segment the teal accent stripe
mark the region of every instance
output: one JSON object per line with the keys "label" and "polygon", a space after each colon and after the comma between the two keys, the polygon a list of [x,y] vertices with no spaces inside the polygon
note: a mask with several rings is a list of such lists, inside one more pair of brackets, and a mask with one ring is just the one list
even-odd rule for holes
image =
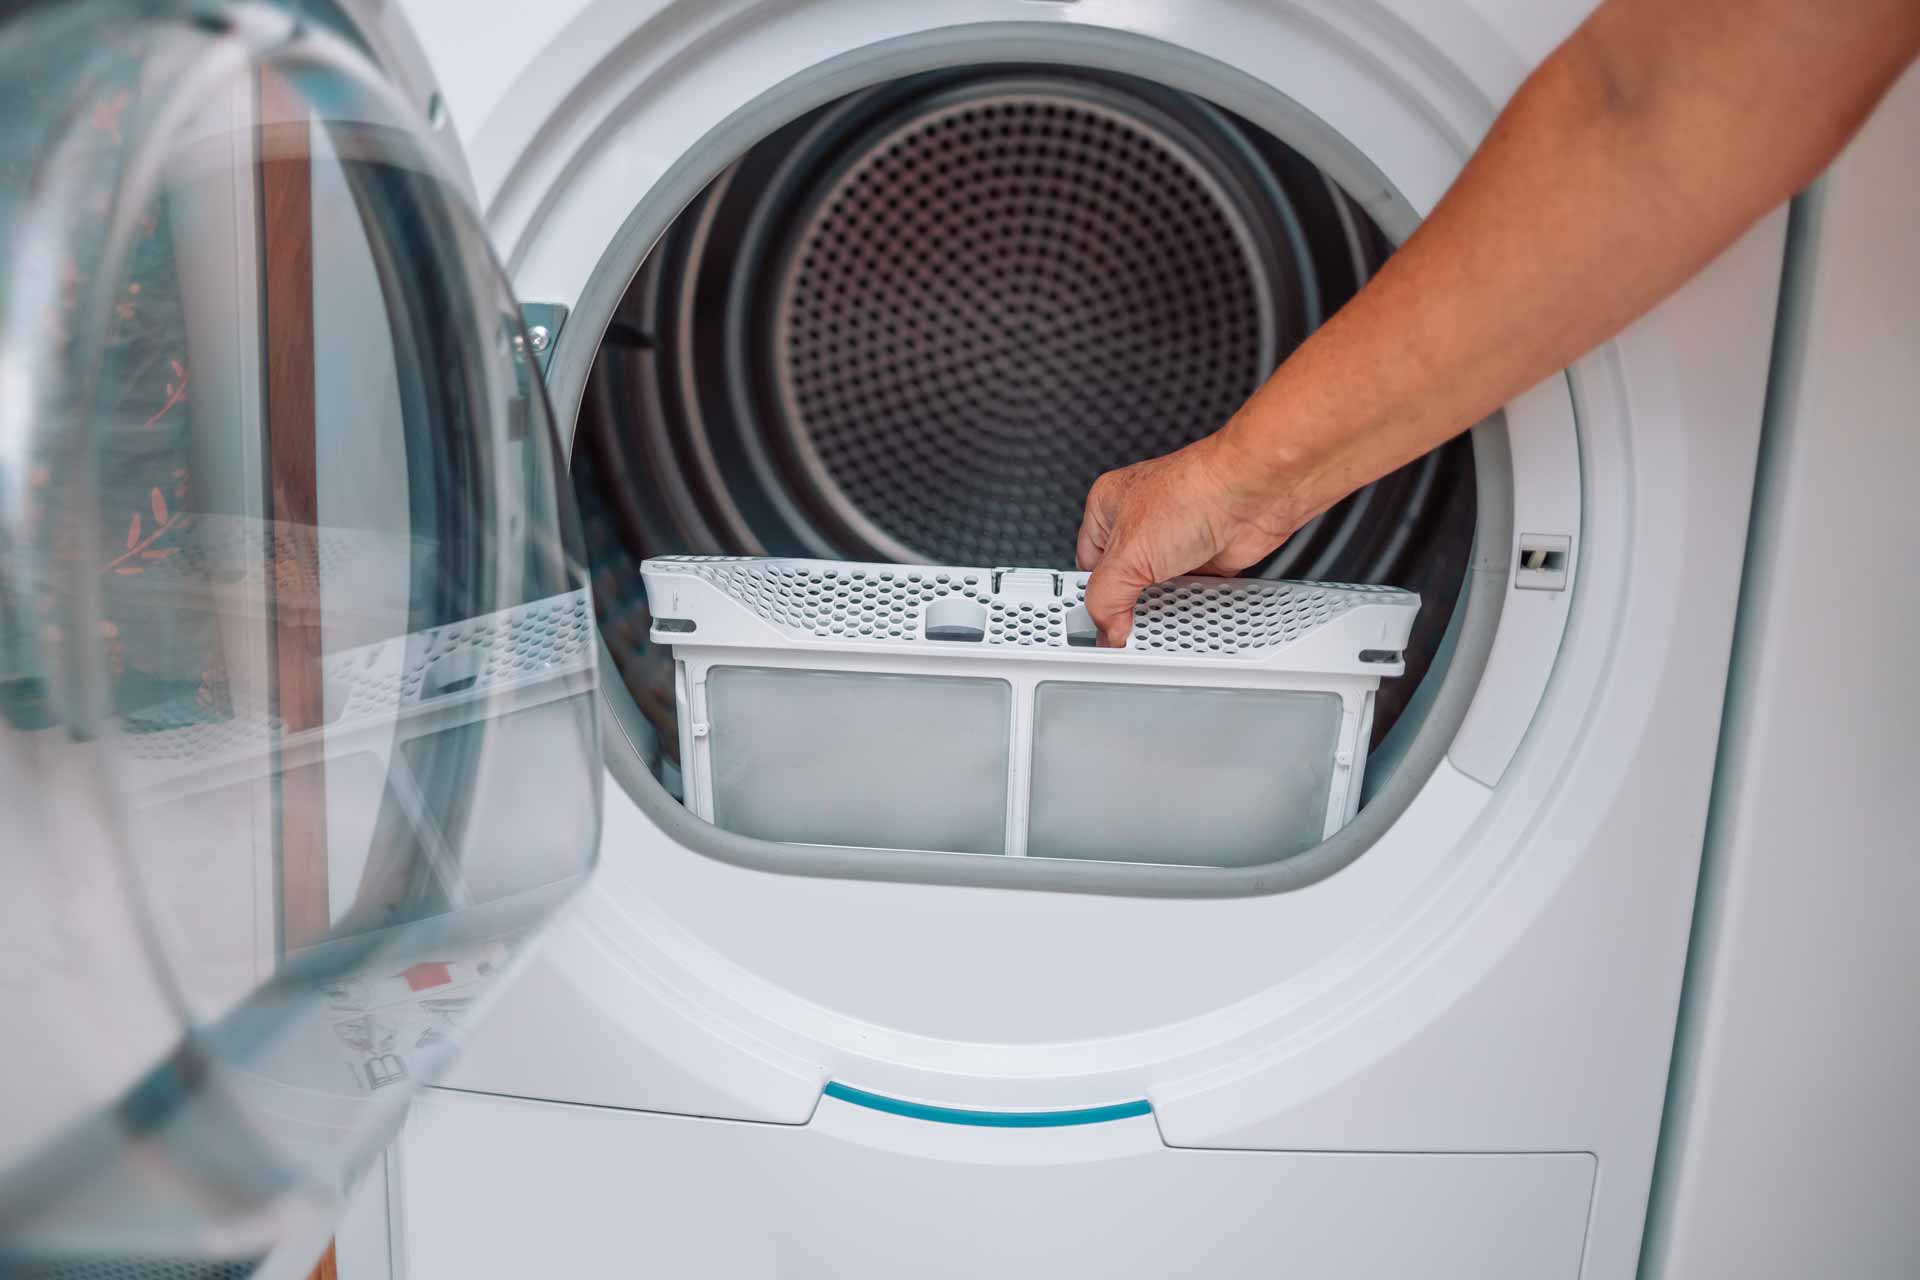
{"label": "teal accent stripe", "polygon": [[1145,1099],[1109,1105],[1078,1109],[1030,1112],[1009,1112],[961,1109],[919,1103],[872,1093],[836,1082],[828,1082],[823,1091],[825,1096],[886,1113],[941,1123],[1001,1128],[1045,1128],[1081,1125],[1151,1115],[1151,1104]]}

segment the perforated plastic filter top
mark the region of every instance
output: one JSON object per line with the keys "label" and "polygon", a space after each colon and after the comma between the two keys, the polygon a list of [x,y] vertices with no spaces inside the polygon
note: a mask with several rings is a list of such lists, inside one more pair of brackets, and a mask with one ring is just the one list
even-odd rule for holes
{"label": "perforated plastic filter top", "polygon": [[838,517],[873,546],[902,561],[924,557],[926,547],[982,563],[1070,563],[1082,497],[1101,471],[1175,449],[1213,430],[1239,406],[1299,334],[1283,333],[1282,281],[1268,227],[1257,230],[1246,178],[1221,159],[1221,144],[1143,99],[1091,83],[1013,78],[970,83],[883,120],[853,146],[801,216],[776,289],[775,380],[798,461]]}
{"label": "perforated plastic filter top", "polygon": [[[1042,570],[863,564],[742,557],[661,557],[644,565],[649,595],[671,576],[713,586],[737,606],[799,642],[924,644],[966,640],[1024,649],[1073,647],[1092,628],[1082,604],[1089,574]],[[1364,605],[1392,609],[1394,628],[1367,632],[1350,660],[1369,647],[1397,655],[1405,640],[1402,627],[1418,609],[1418,596],[1386,586],[1185,578],[1147,587],[1136,605],[1128,652],[1209,659],[1242,655],[1266,659]],[[735,626],[716,632],[728,615],[686,616],[690,605],[676,595],[653,603],[655,627],[667,643],[747,643]],[[1327,669],[1346,670],[1351,661]]]}

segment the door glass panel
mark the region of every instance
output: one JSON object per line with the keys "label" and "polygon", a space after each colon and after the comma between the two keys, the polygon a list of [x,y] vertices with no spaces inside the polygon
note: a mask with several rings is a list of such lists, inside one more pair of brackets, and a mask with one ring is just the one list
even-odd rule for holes
{"label": "door glass panel", "polygon": [[538,928],[585,878],[597,843],[599,772],[591,617],[549,409],[511,297],[461,185],[442,168],[424,124],[341,32],[270,5],[76,3],[16,8],[0,32],[0,526],[0,1019],[14,1048],[0,1055],[0,1268],[123,1255],[254,1257],[293,1223],[322,1221],[355,1168],[383,1147],[411,1090],[439,1070]]}

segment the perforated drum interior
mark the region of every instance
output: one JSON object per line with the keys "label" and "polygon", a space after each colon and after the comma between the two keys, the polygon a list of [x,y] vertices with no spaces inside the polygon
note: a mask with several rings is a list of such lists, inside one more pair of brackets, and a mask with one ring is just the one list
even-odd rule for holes
{"label": "perforated drum interior", "polygon": [[1081,498],[1101,471],[1187,444],[1217,427],[1261,381],[1303,329],[1299,279],[1284,272],[1274,243],[1284,205],[1250,190],[1252,167],[1232,164],[1221,129],[1199,132],[1139,96],[1057,78],[980,80],[902,105],[852,143],[801,213],[778,279],[773,353],[779,408],[802,467],[841,520],[897,560],[943,557],[998,564],[1071,562]]}

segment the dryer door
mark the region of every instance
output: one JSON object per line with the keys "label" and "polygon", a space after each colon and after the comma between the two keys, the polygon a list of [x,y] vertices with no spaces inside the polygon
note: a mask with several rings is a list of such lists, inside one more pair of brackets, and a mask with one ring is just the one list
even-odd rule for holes
{"label": "dryer door", "polygon": [[82,1],[13,8],[0,33],[0,637],[0,1026],[0,1271],[132,1257],[255,1258],[290,1228],[322,1230],[356,1166],[385,1146],[410,1091],[441,1068],[526,941],[583,879],[597,847],[599,768],[591,614],[546,395],[513,301],[442,139],[371,59],[354,23],[324,6]]}

